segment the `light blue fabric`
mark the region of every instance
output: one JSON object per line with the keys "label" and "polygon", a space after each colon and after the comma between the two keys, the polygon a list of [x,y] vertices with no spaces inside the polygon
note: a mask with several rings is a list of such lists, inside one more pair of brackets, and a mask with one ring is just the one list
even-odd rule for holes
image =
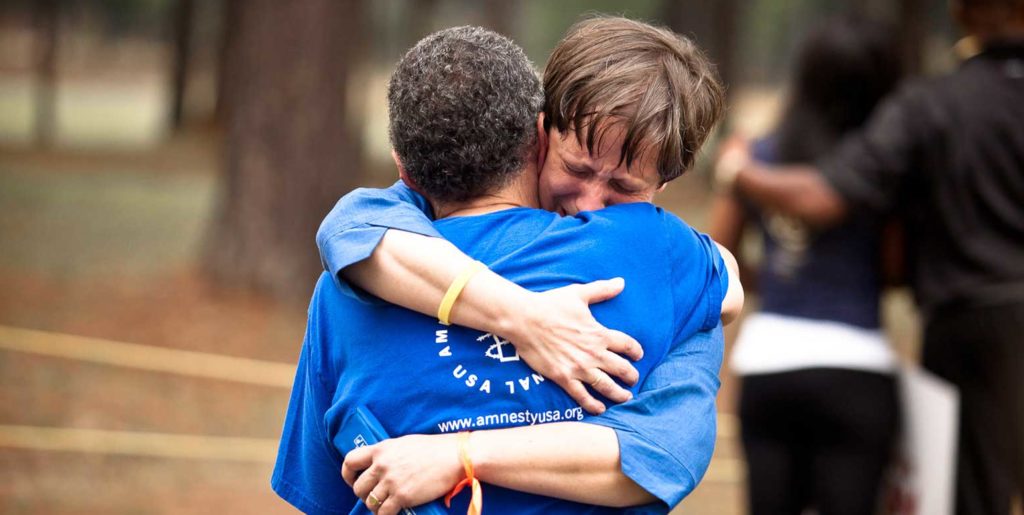
{"label": "light blue fabric", "polygon": [[392,228],[433,237],[441,237],[432,222],[433,214],[429,204],[423,197],[409,188],[401,180],[386,189],[359,188],[342,197],[324,220],[318,229],[316,239],[324,269],[329,272],[338,287],[347,294],[368,302],[381,302],[374,297],[340,279],[339,271],[370,256],[388,228]]}
{"label": "light blue fabric", "polygon": [[673,507],[692,491],[704,476],[713,453],[716,434],[716,396],[720,385],[719,374],[723,357],[724,339],[720,322],[713,330],[700,332],[672,348],[667,356],[651,372],[636,398],[626,403],[615,405],[600,416],[588,418],[586,422],[615,428],[619,441],[622,469],[625,474],[668,506]]}
{"label": "light blue fabric", "polygon": [[[585,422],[609,426],[617,432],[624,473],[665,503],[649,507],[642,513],[665,513],[689,494],[703,476],[710,461],[716,435],[715,400],[719,385],[718,374],[722,363],[723,338],[716,308],[707,310],[702,326],[716,326],[686,339],[675,336],[677,343],[651,373],[637,396],[631,402],[611,407],[602,417],[587,417]],[[426,201],[399,181],[387,189],[359,189],[344,197],[322,223],[317,237],[322,259],[334,282],[344,292],[364,300],[378,302],[375,298],[351,287],[338,276],[338,271],[369,256],[387,229],[392,228],[432,236],[441,236],[428,217],[430,212]],[[723,294],[728,284],[721,258],[717,257],[714,264],[722,280],[721,287]]]}

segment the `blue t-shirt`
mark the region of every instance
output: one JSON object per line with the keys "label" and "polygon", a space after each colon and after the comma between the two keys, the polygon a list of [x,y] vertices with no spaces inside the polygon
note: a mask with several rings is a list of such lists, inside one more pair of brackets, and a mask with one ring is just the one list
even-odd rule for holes
{"label": "blue t-shirt", "polygon": [[[364,303],[344,294],[324,274],[314,294],[306,337],[273,482],[276,491],[302,510],[324,513],[346,513],[353,508],[365,510],[337,474],[342,458],[329,442],[346,412],[357,404],[366,404],[392,436],[505,427],[584,418],[582,410],[559,387],[533,372],[518,357],[513,346],[497,337],[460,327],[443,327],[434,319],[392,305]],[[648,204],[630,204],[568,218],[533,209],[513,209],[485,215],[445,219],[435,223],[440,233],[468,254],[488,265],[492,270],[528,288],[542,290],[614,276],[626,277],[626,290],[613,300],[592,307],[596,318],[605,325],[632,334],[645,348],[645,358],[636,364],[644,383],[654,365],[671,353],[701,352],[672,345],[700,332],[718,327],[719,307],[727,285],[721,259],[711,241],[676,218]],[[488,513],[614,513],[622,511],[585,505],[484,485]],[[650,402],[675,402],[657,396],[666,393],[666,377],[651,388]],[[626,436],[635,446],[660,447],[658,440]],[[607,418],[607,425],[620,426],[631,414]],[[464,511],[466,496],[461,496],[452,513]],[[705,387],[694,381],[697,391]]]}
{"label": "blue t-shirt", "polygon": [[[706,472],[712,456],[716,434],[716,396],[720,385],[719,374],[723,358],[724,338],[720,323],[714,330],[699,333],[677,344],[641,386],[640,394],[626,403],[613,405],[601,416],[588,418],[583,421],[613,428],[618,438],[622,471],[636,483],[660,499],[662,504],[651,504],[651,513],[666,513],[694,489]],[[322,261],[339,288],[347,294],[371,303],[382,301],[359,291],[340,278],[339,271],[368,257],[387,231],[393,229],[436,237],[442,237],[433,224],[429,203],[399,180],[387,189],[359,188],[342,197],[323,222],[316,235]]]}

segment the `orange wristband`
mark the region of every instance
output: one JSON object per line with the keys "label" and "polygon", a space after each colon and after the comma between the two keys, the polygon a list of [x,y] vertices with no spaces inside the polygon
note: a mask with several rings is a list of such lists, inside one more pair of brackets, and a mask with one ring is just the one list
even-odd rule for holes
{"label": "orange wristband", "polygon": [[465,487],[471,485],[472,496],[467,511],[467,515],[481,515],[482,509],[482,490],[479,480],[475,478],[472,462],[469,456],[469,438],[470,432],[465,431],[458,433],[459,445],[459,455],[465,471],[466,477],[456,485],[450,493],[445,496],[445,505],[450,508],[451,499],[460,492]]}

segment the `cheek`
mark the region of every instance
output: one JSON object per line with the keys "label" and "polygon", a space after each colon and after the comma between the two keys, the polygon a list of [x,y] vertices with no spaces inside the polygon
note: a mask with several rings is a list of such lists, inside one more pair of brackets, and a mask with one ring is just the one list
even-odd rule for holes
{"label": "cheek", "polygon": [[563,214],[572,213],[576,210],[573,206],[574,200],[579,194],[579,181],[562,172],[555,171],[542,176],[539,182],[539,198],[542,208],[551,211],[559,212]]}
{"label": "cheek", "polygon": [[579,189],[577,180],[565,173],[557,170],[544,175],[541,180],[541,186],[542,190],[546,190],[551,196],[562,196],[572,194]]}
{"label": "cheek", "polygon": [[608,197],[607,205],[614,205],[630,203],[645,202],[653,202],[653,191],[644,191],[631,194],[622,194],[613,190],[608,193]]}

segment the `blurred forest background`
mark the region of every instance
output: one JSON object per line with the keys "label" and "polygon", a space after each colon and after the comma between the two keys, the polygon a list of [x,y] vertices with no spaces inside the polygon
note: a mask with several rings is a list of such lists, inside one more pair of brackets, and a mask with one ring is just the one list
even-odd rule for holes
{"label": "blurred forest background", "polygon": [[[911,73],[931,74],[951,69],[957,34],[947,14],[947,0],[379,0],[5,0],[0,3],[0,476],[0,513],[273,513],[291,510],[269,490],[269,477],[305,322],[305,306],[320,268],[314,240],[317,225],[339,196],[359,185],[385,186],[395,179],[386,133],[385,87],[391,68],[405,50],[433,30],[463,24],[486,25],[519,41],[539,68],[569,25],[590,13],[621,14],[661,24],[694,38],[711,54],[728,86],[729,128],[756,135],[770,128],[784,95],[794,45],[813,22],[833,13],[858,11],[896,25]],[[723,371],[720,440],[708,477],[683,506],[694,514],[734,514],[743,512],[743,468],[733,413],[734,380]],[[705,164],[668,187],[658,202],[699,227],[705,227],[710,182]],[[887,325],[905,359],[915,358],[916,327],[906,292],[894,291],[886,302]]]}

